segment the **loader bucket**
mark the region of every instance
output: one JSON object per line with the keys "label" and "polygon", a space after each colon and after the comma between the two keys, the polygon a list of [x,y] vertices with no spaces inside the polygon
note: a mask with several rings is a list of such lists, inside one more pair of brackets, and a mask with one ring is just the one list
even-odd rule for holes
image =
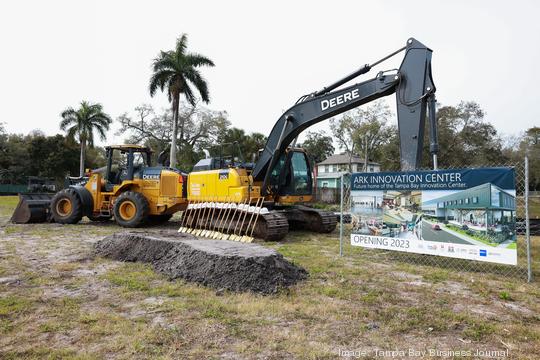
{"label": "loader bucket", "polygon": [[19,194],[19,202],[11,218],[11,222],[19,224],[33,223],[46,222],[50,220],[50,206],[51,200],[54,194],[40,193],[35,193],[33,194]]}

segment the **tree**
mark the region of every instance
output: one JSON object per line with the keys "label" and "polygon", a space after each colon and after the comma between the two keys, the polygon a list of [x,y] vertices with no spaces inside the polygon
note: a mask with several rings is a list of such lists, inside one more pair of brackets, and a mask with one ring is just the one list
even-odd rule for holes
{"label": "tree", "polygon": [[28,155],[31,160],[27,172],[28,175],[54,178],[60,182],[64,179],[66,175],[76,173],[79,161],[77,154],[77,144],[71,140],[59,134],[54,136],[46,136],[42,134],[28,135],[26,138],[28,149]]}
{"label": "tree", "polygon": [[387,121],[391,114],[388,105],[382,101],[378,101],[364,108],[359,108],[344,114],[340,119],[332,119],[330,125],[333,135],[337,139],[339,146],[347,152],[349,156],[349,171],[352,171],[351,160],[356,151],[361,151],[364,156],[364,168],[365,170],[371,156],[388,140],[389,133],[393,129],[387,125]]}
{"label": "tree", "polygon": [[77,152],[79,145],[73,141],[61,135],[47,136],[39,131],[33,131],[27,135],[0,133],[0,182],[11,184],[26,184],[29,176],[51,177],[56,179],[58,184],[62,184],[64,177],[68,174],[77,173],[79,165],[79,157]]}
{"label": "tree", "polygon": [[106,134],[112,122],[110,116],[104,113],[102,105],[97,103],[93,104],[86,101],[82,101],[79,108],[76,110],[70,107],[65,110],[61,113],[62,120],[60,124],[60,129],[67,132],[68,138],[75,139],[76,137],[80,144],[80,159],[79,172],[80,176],[84,176],[85,153],[87,145],[93,148],[94,144],[94,131],[96,131],[102,140],[106,140]]}
{"label": "tree", "polygon": [[357,148],[364,156],[364,167],[363,171],[367,171],[367,167],[369,162],[379,150],[382,145],[388,140],[389,133],[394,128],[388,127],[387,122],[391,114],[390,110],[387,104],[379,100],[372,105],[365,108],[359,108],[355,111],[355,115],[359,124],[354,133],[353,138]]}
{"label": "tree", "polygon": [[349,155],[349,159],[348,166],[349,172],[352,172],[352,156],[354,155],[355,147],[354,136],[356,129],[359,125],[355,120],[355,118],[348,114],[344,114],[341,118],[337,119],[330,119],[330,128],[334,137],[337,141],[339,147],[344,150]]}
{"label": "tree", "polygon": [[[485,120],[485,113],[478,103],[471,101],[466,102],[462,101],[456,106],[439,106],[437,113],[439,149],[438,162],[440,167],[459,167],[478,166],[499,165],[508,160],[503,153],[503,142],[494,126]],[[423,167],[431,167],[431,157],[429,153],[429,131],[427,121],[425,131],[426,137],[423,148]]]}
{"label": "tree", "polygon": [[128,138],[126,139],[126,143],[133,144],[139,144],[147,146],[153,149],[157,155],[168,148],[171,140],[172,128],[172,115],[170,110],[166,110],[161,113],[157,114],[151,105],[147,104],[143,104],[134,108],[134,115],[131,115],[126,112],[118,117],[117,120],[120,124],[120,127],[116,134],[117,135],[129,134]]}
{"label": "tree", "polygon": [[391,124],[387,128],[387,133],[385,141],[380,146],[376,151],[373,157],[373,160],[381,164],[381,169],[388,171],[396,171],[400,170],[401,165],[400,161],[399,134],[397,125]]}
{"label": "tree", "polygon": [[333,145],[333,137],[325,135],[326,134],[322,131],[318,132],[307,132],[306,138],[302,144],[299,144],[299,146],[305,149],[313,164],[315,164],[323,161],[334,153],[335,149]]}
{"label": "tree", "polygon": [[519,154],[521,155],[519,161],[523,161],[524,155],[527,154],[529,161],[529,184],[530,190],[536,191],[540,190],[540,127],[532,127],[525,131],[525,135],[524,135],[519,147]]}
{"label": "tree", "polygon": [[525,139],[523,139],[531,144],[529,145],[531,145],[535,146],[540,144],[540,127],[535,126],[528,129],[525,133]]}
{"label": "tree", "polygon": [[[215,146],[224,135],[230,124],[227,113],[223,111],[215,111],[201,106],[197,104],[193,105],[186,103],[180,109],[179,118],[185,125],[183,148],[177,162],[181,169],[189,170],[197,160],[203,156],[202,150]],[[163,151],[167,151],[172,138],[173,117],[170,109],[157,114],[150,105],[144,104],[135,108],[135,114],[131,115],[127,113],[122,114],[117,120],[122,125],[116,135],[128,134],[127,143],[142,144],[150,147],[154,150],[156,155]]]}
{"label": "tree", "polygon": [[[251,161],[260,149],[264,148],[267,140],[266,136],[260,133],[254,132],[256,133],[246,134],[244,130],[237,128],[233,127],[226,130],[226,132],[220,138],[219,145],[230,144],[237,143],[243,156],[245,161]],[[229,153],[231,152],[230,149],[224,149],[224,152]]]}
{"label": "tree", "polygon": [[[198,91],[202,99],[205,103],[209,103],[209,93],[207,83],[197,68],[203,66],[214,66],[213,62],[205,56],[195,53],[187,53],[187,35],[183,34],[177,39],[175,50],[165,51],[161,51],[157,58],[153,60],[153,73],[150,80],[149,90],[151,96],[154,96],[158,89],[162,91],[167,91],[168,98],[172,105],[173,122],[170,155],[170,166],[175,167],[177,162],[176,159],[176,143],[178,135],[178,131],[180,95],[184,95],[188,103],[194,106],[196,102],[194,92],[192,86]],[[184,121],[180,121],[180,141],[182,146],[184,138]]]}
{"label": "tree", "polygon": [[511,160],[513,164],[523,163],[525,155],[528,155],[529,165],[529,189],[533,191],[540,191],[540,127],[531,127],[517,136],[513,136],[507,139],[504,151],[505,156]]}

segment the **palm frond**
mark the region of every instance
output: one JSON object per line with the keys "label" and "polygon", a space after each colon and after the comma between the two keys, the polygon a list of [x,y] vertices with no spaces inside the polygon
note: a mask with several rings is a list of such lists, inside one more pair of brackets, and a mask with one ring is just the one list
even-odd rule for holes
{"label": "palm frond", "polygon": [[189,104],[193,105],[194,107],[196,103],[196,99],[190,86],[188,83],[185,83],[183,87],[183,91],[182,92],[184,95]]}
{"label": "palm frond", "polygon": [[170,78],[174,76],[175,72],[171,70],[159,70],[161,71],[154,72],[154,73],[151,77],[149,87],[150,95],[153,97],[159,88],[163,92],[165,87],[166,86],[170,79]]}
{"label": "palm frond", "polygon": [[105,127],[100,126],[96,126],[95,129],[99,135],[99,136],[102,141],[106,140],[106,129],[108,130],[108,128],[103,128]]}
{"label": "palm frond", "polygon": [[154,72],[164,70],[177,70],[179,63],[176,57],[176,53],[169,51],[170,52],[165,52],[161,51],[160,56],[154,59],[152,66]]}
{"label": "palm frond", "polygon": [[67,137],[71,140],[75,140],[75,135],[77,135],[78,131],[78,127],[76,126],[71,126],[67,131]]}
{"label": "palm frond", "polygon": [[69,125],[73,123],[77,123],[77,113],[73,108],[69,107],[61,113],[62,120],[60,123],[60,128],[61,130],[65,130]]}
{"label": "palm frond", "polygon": [[185,75],[188,80],[192,83],[200,94],[202,99],[206,104],[210,101],[209,94],[208,86],[206,81],[202,76],[198,70],[192,68],[189,72],[188,70]]}
{"label": "palm frond", "polygon": [[180,56],[184,55],[186,50],[188,41],[187,36],[188,35],[184,33],[177,39],[175,53],[176,51],[177,56],[180,55]]}
{"label": "palm frond", "polygon": [[200,54],[196,53],[190,53],[185,56],[185,61],[188,66],[193,67],[205,66],[214,67],[215,65],[213,61],[206,57]]}

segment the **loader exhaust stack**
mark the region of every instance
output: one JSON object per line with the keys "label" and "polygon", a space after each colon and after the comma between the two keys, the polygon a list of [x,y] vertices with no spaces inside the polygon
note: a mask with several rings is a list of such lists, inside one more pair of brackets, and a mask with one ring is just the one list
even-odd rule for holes
{"label": "loader exhaust stack", "polygon": [[50,206],[51,200],[54,194],[40,193],[35,193],[31,194],[19,194],[19,202],[10,220],[14,223],[20,224],[45,222],[50,221]]}

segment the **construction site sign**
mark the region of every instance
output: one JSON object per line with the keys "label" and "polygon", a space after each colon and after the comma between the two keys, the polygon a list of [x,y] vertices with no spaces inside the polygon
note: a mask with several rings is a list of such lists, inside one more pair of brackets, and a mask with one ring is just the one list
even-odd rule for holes
{"label": "construction site sign", "polygon": [[517,265],[516,232],[516,205],[515,174],[513,168],[499,167],[498,168],[454,169],[426,171],[365,173],[354,173],[351,177],[351,202],[352,224],[351,245],[357,246],[433,255],[513,265]]}

